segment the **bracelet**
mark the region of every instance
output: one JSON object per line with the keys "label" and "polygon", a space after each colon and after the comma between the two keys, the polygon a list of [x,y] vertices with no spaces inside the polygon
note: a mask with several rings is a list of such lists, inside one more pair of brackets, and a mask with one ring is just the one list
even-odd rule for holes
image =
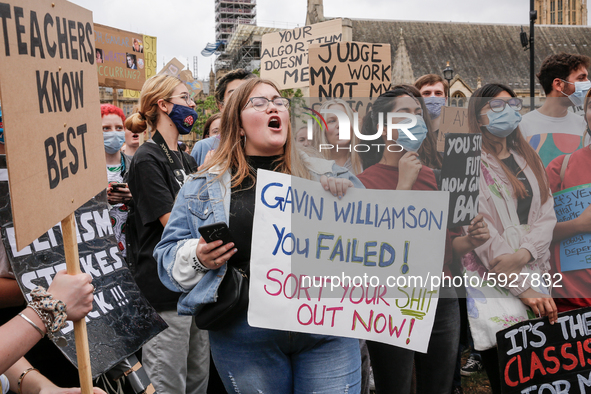
{"label": "bracelet", "polygon": [[199,261],[197,257],[193,257],[193,263],[192,267],[195,271],[199,273],[199,272],[204,273],[210,271],[210,269],[206,267]]}
{"label": "bracelet", "polygon": [[38,331],[42,338],[45,336],[45,333],[30,319],[25,315],[23,313],[19,313],[19,317],[20,316],[31,325]]}
{"label": "bracelet", "polygon": [[36,368],[32,367],[30,367],[23,371],[18,380],[17,386],[18,388],[18,394],[22,394],[22,382],[25,377],[28,373],[32,371],[36,371],[39,372]]}
{"label": "bracelet", "polygon": [[59,300],[53,299],[52,295],[46,291],[44,287],[38,286],[30,293],[33,299],[27,306],[34,310],[44,323],[47,329],[48,338],[53,339],[53,334],[65,327],[67,318],[66,309],[66,304]]}

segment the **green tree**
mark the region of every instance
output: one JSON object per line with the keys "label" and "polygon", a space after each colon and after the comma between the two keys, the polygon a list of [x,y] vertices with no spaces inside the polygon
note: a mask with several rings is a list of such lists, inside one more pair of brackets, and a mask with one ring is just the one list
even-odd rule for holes
{"label": "green tree", "polygon": [[196,102],[196,106],[195,110],[199,116],[197,120],[193,125],[192,132],[195,132],[197,135],[202,136],[204,131],[204,126],[208,118],[213,114],[218,112],[218,108],[215,99],[212,94],[203,100],[199,100]]}

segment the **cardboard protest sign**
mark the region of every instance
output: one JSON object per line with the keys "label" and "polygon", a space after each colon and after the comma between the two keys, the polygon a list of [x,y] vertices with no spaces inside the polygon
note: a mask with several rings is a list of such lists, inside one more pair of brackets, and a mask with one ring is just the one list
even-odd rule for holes
{"label": "cardboard protest sign", "polygon": [[274,172],[259,170],[257,175],[256,204],[253,228],[248,321],[251,326],[293,331],[369,339],[426,353],[435,314],[445,246],[448,194],[443,192],[366,190],[352,189],[340,200],[325,191],[319,183]]}
{"label": "cardboard protest sign", "polygon": [[479,180],[480,176],[481,143],[482,139],[480,134],[448,133],[445,137],[445,146],[443,164],[441,175],[441,190],[450,192],[448,224],[448,228],[466,225],[478,214]]}
{"label": "cardboard protest sign", "polygon": [[13,198],[13,217],[18,248],[23,248],[98,193],[107,184],[104,149],[101,127],[100,109],[92,16],[91,12],[64,0],[56,0],[51,2],[28,0],[4,1],[0,6],[4,29],[0,41],[0,66],[1,98],[11,194]]}
{"label": "cardboard protest sign", "polygon": [[466,108],[456,107],[450,107],[444,106],[442,108],[440,126],[437,143],[437,152],[443,152],[445,148],[445,135],[449,133],[469,133],[468,118],[468,112]]}
{"label": "cardboard protest sign", "polygon": [[201,82],[194,80],[192,73],[189,69],[184,70],[184,66],[177,58],[173,58],[172,60],[168,62],[158,74],[164,74],[173,76],[178,78],[185,83],[192,97],[193,97],[201,91],[203,90],[203,86]]}
{"label": "cardboard protest sign", "polygon": [[519,323],[497,333],[498,352],[500,367],[503,394],[540,393],[578,393],[583,394],[591,391],[591,308],[582,308],[558,314],[558,323],[550,325],[547,318],[534,319]]}
{"label": "cardboard protest sign", "polygon": [[311,44],[309,48],[309,61],[310,97],[319,98],[334,98],[377,97],[390,88],[391,84],[391,49],[389,44],[381,44],[354,42],[335,42],[326,44]]}
{"label": "cardboard protest sign", "polygon": [[[156,51],[157,47],[157,38],[151,36],[143,35],[143,48],[145,71],[145,78],[146,80],[155,75],[156,75],[157,65],[157,55]],[[140,93],[139,91],[126,89],[123,92],[123,96],[127,98],[135,98],[139,99]]]}
{"label": "cardboard protest sign", "polygon": [[184,66],[178,59],[174,58],[168,62],[158,74],[163,74],[170,75],[175,77],[179,77],[180,74],[184,67]]}
{"label": "cardboard protest sign", "polygon": [[[554,194],[554,207],[558,222],[570,221],[578,217],[591,203],[591,184],[585,184],[563,190]],[[560,246],[560,264],[562,272],[591,268],[591,233],[584,233],[561,241]]]}
{"label": "cardboard protest sign", "polygon": [[293,29],[263,35],[262,42],[262,50],[260,74],[262,78],[272,80],[278,85],[279,89],[300,88],[308,86],[309,82],[308,55],[308,45],[313,44],[319,44],[342,41],[343,30],[341,18],[329,21]]}
{"label": "cardboard protest sign", "polygon": [[102,86],[135,90],[141,90],[146,78],[145,68],[143,35],[122,30],[94,23],[96,53],[96,57],[99,80],[99,85]]}
{"label": "cardboard protest sign", "polygon": [[[119,251],[113,232],[109,216],[105,189],[101,193],[78,209],[75,213],[80,261],[82,271],[91,274],[95,286],[94,309],[87,316],[88,337],[93,378],[111,369],[124,358],[136,352],[144,343],[168,327],[140,292]],[[0,222],[4,246],[18,283],[26,298],[30,301],[29,292],[38,285],[48,287],[57,271],[66,268],[60,225],[56,225],[29,245],[21,250],[15,244],[14,229],[11,217],[8,183],[0,180]],[[67,346],[59,348],[73,364],[77,366],[77,361],[73,325],[71,321],[58,335],[67,339]]]}

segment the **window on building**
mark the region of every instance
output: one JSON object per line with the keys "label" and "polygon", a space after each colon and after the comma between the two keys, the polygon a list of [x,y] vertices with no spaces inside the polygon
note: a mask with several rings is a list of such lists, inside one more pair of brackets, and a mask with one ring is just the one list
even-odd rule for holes
{"label": "window on building", "polygon": [[465,94],[460,91],[456,91],[455,93],[454,91],[451,97],[451,105],[455,107],[464,107],[467,103]]}
{"label": "window on building", "polygon": [[557,24],[561,25],[562,23],[563,25],[563,0],[557,0]]}
{"label": "window on building", "polygon": [[571,11],[571,17],[570,24],[574,25],[577,24],[576,11],[576,0],[572,0],[570,1]]}
{"label": "window on building", "polygon": [[556,3],[555,5],[555,0],[551,0],[553,1],[550,1],[550,22],[551,24],[555,24],[555,9]]}

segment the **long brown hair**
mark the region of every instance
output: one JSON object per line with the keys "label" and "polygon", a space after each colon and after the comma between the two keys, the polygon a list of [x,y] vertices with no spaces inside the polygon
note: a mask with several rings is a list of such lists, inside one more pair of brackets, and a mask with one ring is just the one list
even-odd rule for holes
{"label": "long brown hair", "polygon": [[[363,119],[361,133],[367,135],[374,135],[378,126],[378,113],[384,113],[391,112],[396,105],[396,98],[407,96],[416,100],[422,108],[423,118],[427,127],[428,131],[427,135],[417,152],[422,163],[428,167],[436,169],[440,169],[442,165],[442,161],[436,149],[436,139],[435,134],[432,128],[430,117],[418,90],[414,87],[410,85],[398,85],[381,94],[372,104],[371,112],[369,110]],[[383,149],[379,150],[379,145],[384,145],[386,141],[381,135],[374,142],[369,150],[365,152],[359,152],[365,169],[379,162],[383,155]]]}
{"label": "long brown hair", "polygon": [[[314,137],[312,142],[315,148],[322,153],[322,157],[328,160],[331,160],[332,150],[320,150],[321,144],[329,144],[326,135],[327,130],[319,127],[317,123],[313,123]],[[339,105],[343,106],[352,126],[354,119],[354,112],[349,104],[344,99],[333,99],[323,103],[318,111],[320,112],[324,109],[328,109],[330,106]],[[355,175],[357,175],[364,171],[361,159],[358,152],[354,149],[352,149],[349,154],[352,169],[351,172]],[[360,142],[360,141],[351,128],[350,132],[351,138],[350,147],[356,147]]]}
{"label": "long brown hair", "polygon": [[[251,172],[246,158],[245,149],[245,142],[240,133],[242,126],[241,114],[253,90],[260,84],[266,84],[272,87],[280,94],[278,88],[272,81],[253,77],[236,89],[226,104],[222,114],[220,128],[222,132],[220,134],[220,143],[212,159],[211,163],[205,166],[204,171],[216,166],[220,166],[222,171],[216,179],[220,178],[224,172],[233,169],[234,171],[231,181],[231,186],[235,187],[241,184],[244,179],[249,176],[255,182],[254,176]],[[273,171],[289,174],[291,174],[291,146],[292,142],[291,127],[291,122],[287,122],[287,136],[283,155],[275,161],[276,165]]]}
{"label": "long brown hair", "polygon": [[[522,199],[527,196],[527,191],[524,186],[498,156],[502,149],[502,144],[494,140],[492,134],[483,126],[481,126],[478,120],[482,108],[493,98],[502,92],[506,92],[512,97],[517,97],[515,93],[508,87],[502,84],[492,83],[484,86],[476,90],[471,97],[469,101],[468,113],[469,129],[470,133],[477,133],[482,134],[482,149],[487,153],[494,157],[500,165],[508,178],[517,198]],[[550,196],[548,179],[541,159],[532,147],[525,141],[518,126],[506,139],[507,149],[512,149],[525,159],[526,163],[532,170],[537,180],[542,204],[544,204]]]}
{"label": "long brown hair", "polygon": [[412,85],[396,85],[393,89],[397,87],[401,87],[411,92],[415,99],[417,99],[422,109],[423,118],[427,127],[428,131],[427,135],[425,139],[418,150],[419,156],[423,164],[433,169],[441,169],[443,162],[441,155],[437,151],[437,137],[435,131],[433,128],[430,115],[427,109],[423,98],[420,93],[419,89]]}

